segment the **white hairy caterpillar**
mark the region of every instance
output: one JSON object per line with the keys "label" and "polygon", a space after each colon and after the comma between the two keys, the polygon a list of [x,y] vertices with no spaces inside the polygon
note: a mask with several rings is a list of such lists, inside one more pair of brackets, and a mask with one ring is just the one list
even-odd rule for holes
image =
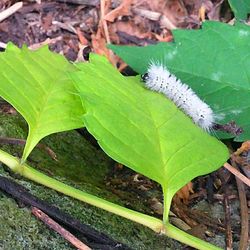
{"label": "white hairy caterpillar", "polygon": [[149,66],[148,70],[146,74],[142,76],[143,79],[147,88],[151,90],[159,92],[164,94],[168,98],[173,101],[178,108],[179,108],[193,120],[193,122],[203,129],[208,132],[211,131],[215,121],[215,116],[211,108],[197,96],[194,92],[190,87],[183,83],[172,74],[168,70],[165,66],[160,63],[151,62]]}

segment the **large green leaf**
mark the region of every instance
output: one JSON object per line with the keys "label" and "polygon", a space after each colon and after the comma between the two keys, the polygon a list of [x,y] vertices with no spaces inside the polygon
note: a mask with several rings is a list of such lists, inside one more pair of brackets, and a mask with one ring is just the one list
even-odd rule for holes
{"label": "large green leaf", "polygon": [[[241,135],[236,137],[235,140],[242,141],[250,139],[250,53],[250,27],[243,24],[239,24],[233,26],[217,22],[205,22],[200,30],[173,30],[174,42],[168,43],[161,43],[154,45],[143,47],[121,46],[110,45],[110,48],[136,71],[141,74],[146,73],[150,60],[156,60],[164,64],[185,83],[186,83],[206,102],[210,105],[219,118],[217,122],[222,124],[233,120],[245,130]],[[234,136],[229,134],[219,134],[220,138],[230,138]]]}
{"label": "large green leaf", "polygon": [[246,20],[247,18],[247,16],[250,12],[250,0],[229,0],[229,3],[237,19],[242,19]]}
{"label": "large green leaf", "polygon": [[124,77],[103,57],[92,54],[90,63],[78,64],[80,71],[71,74],[76,84],[83,102],[86,112],[83,117],[85,126],[89,131],[98,141],[100,145],[106,153],[117,161],[150,178],[156,181],[162,185],[164,191],[168,207],[174,193],[193,178],[200,175],[206,174],[219,168],[228,158],[228,151],[224,144],[219,141],[205,132],[197,126],[193,124],[192,120],[181,111],[169,100],[160,94],[146,89],[141,85],[138,77]]}
{"label": "large green leaf", "polygon": [[57,132],[77,128],[83,126],[81,117],[83,110],[79,96],[75,95],[76,91],[71,79],[67,75],[67,71],[72,71],[76,70],[74,66],[69,63],[63,56],[50,52],[47,47],[42,48],[36,51],[31,51],[26,47],[20,49],[11,44],[9,44],[5,52],[0,53],[0,96],[9,102],[18,110],[28,123],[29,127],[29,133],[22,160],[25,160],[38,141],[47,135]]}

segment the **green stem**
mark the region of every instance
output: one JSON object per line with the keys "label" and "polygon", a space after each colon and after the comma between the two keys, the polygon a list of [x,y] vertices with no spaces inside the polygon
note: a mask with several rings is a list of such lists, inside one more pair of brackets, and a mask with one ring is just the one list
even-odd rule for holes
{"label": "green stem", "polygon": [[163,214],[163,223],[164,225],[168,223],[169,219],[169,213],[172,199],[173,195],[173,194],[170,193],[170,189],[169,191],[165,186],[162,186],[163,194],[163,207],[164,205]]}
{"label": "green stem", "polygon": [[166,211],[164,213],[165,217],[164,219],[165,223],[163,224],[161,220],[126,208],[89,194],[74,188],[52,178],[47,176],[40,172],[32,168],[26,164],[20,164],[20,160],[1,150],[0,151],[0,161],[6,165],[13,171],[20,174],[25,177],[33,181],[55,190],[59,192],[79,200],[103,209],[141,224],[149,228],[158,233],[162,233],[167,236],[201,250],[218,250],[220,249],[208,243],[188,234],[181,230],[168,223],[168,219],[167,218],[169,210],[170,204],[172,198],[171,195],[166,196],[166,189],[163,189],[164,193],[164,204]]}
{"label": "green stem", "polygon": [[32,168],[25,163],[21,165],[19,160],[16,158],[1,150],[0,151],[0,161],[2,162],[15,172],[33,181],[55,190],[59,192],[79,200],[95,206],[103,209],[136,222],[148,227],[154,231],[158,233],[162,231],[163,225],[162,221],[158,219],[151,216],[146,215],[142,213],[134,211],[97,197],[84,192],[63,183],[45,175],[42,173]]}
{"label": "green stem", "polygon": [[170,224],[171,223],[167,223],[166,225],[165,223],[165,230],[164,234],[171,238],[172,238],[190,246],[200,250],[222,250],[222,249],[215,246],[202,240],[187,233]]}
{"label": "green stem", "polygon": [[221,249],[202,240],[187,233],[170,224],[169,221],[169,214],[171,202],[174,194],[171,190],[164,186],[162,186],[163,193],[164,199],[163,198],[164,204],[163,219],[163,223],[165,227],[165,231],[162,232],[169,237],[177,240],[183,243],[198,249],[203,250],[216,250]]}

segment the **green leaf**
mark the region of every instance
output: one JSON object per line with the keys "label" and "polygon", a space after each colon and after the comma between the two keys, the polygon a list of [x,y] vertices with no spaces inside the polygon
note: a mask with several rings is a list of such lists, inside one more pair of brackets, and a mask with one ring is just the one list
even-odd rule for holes
{"label": "green leaf", "polygon": [[79,96],[75,95],[76,91],[71,79],[67,75],[67,71],[71,72],[76,70],[74,66],[69,63],[63,56],[50,52],[47,47],[42,48],[36,51],[31,51],[26,47],[20,49],[10,43],[5,52],[0,53],[0,96],[13,105],[18,110],[28,123],[29,127],[29,133],[25,147],[22,160],[24,161],[37,143],[44,137],[53,133],[78,128],[83,126],[81,117],[83,110]]}
{"label": "green leaf", "polygon": [[250,0],[229,0],[229,3],[234,13],[236,18],[239,19],[246,20],[247,18],[247,16],[250,12]]}
{"label": "green leaf", "polygon": [[225,145],[193,124],[192,120],[181,111],[169,100],[160,94],[146,89],[141,85],[138,77],[124,77],[103,57],[95,55],[91,55],[90,63],[81,64],[77,65],[80,71],[71,73],[72,78],[74,79],[86,111],[83,117],[85,126],[88,130],[98,141],[103,150],[111,157],[117,161],[142,174],[156,181],[162,185],[166,199],[166,208],[168,213],[171,200],[175,192],[196,176],[206,174],[219,168],[228,159],[228,151]]}
{"label": "green leaf", "polygon": [[[232,121],[236,121],[237,125],[243,128],[244,132],[235,138],[236,141],[250,140],[250,119],[249,121],[250,108],[250,27],[243,24],[239,24],[233,26],[217,22],[205,22],[201,30],[173,30],[174,42],[168,43],[161,43],[154,45],[143,47],[121,46],[109,45],[110,48],[138,73],[142,74],[146,72],[150,61],[155,60],[163,63],[178,77],[185,83],[189,85],[204,101],[210,105],[219,118],[216,122],[223,124]],[[226,134],[217,134],[222,138],[232,138],[234,135]]]}

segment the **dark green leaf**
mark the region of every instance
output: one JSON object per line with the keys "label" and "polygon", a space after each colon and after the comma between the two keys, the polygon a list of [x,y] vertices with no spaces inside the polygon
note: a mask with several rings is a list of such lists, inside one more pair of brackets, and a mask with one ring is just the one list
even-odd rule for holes
{"label": "dark green leaf", "polygon": [[[138,73],[142,74],[146,72],[150,61],[153,60],[161,62],[167,66],[171,72],[181,79],[183,83],[187,84],[206,102],[210,105],[218,117],[217,122],[223,124],[234,120],[245,131],[241,135],[236,137],[235,140],[242,141],[250,139],[250,53],[250,27],[243,24],[238,24],[235,26],[217,22],[205,22],[201,30],[174,30],[174,42],[168,43],[162,43],[155,45],[143,47],[121,46],[109,45],[110,48]],[[228,134],[219,134],[220,138],[229,138],[234,136]]]}
{"label": "dark green leaf", "polygon": [[234,12],[236,18],[244,20],[248,19],[247,18],[247,16],[250,12],[250,0],[229,0],[229,3],[231,7],[233,12]]}

